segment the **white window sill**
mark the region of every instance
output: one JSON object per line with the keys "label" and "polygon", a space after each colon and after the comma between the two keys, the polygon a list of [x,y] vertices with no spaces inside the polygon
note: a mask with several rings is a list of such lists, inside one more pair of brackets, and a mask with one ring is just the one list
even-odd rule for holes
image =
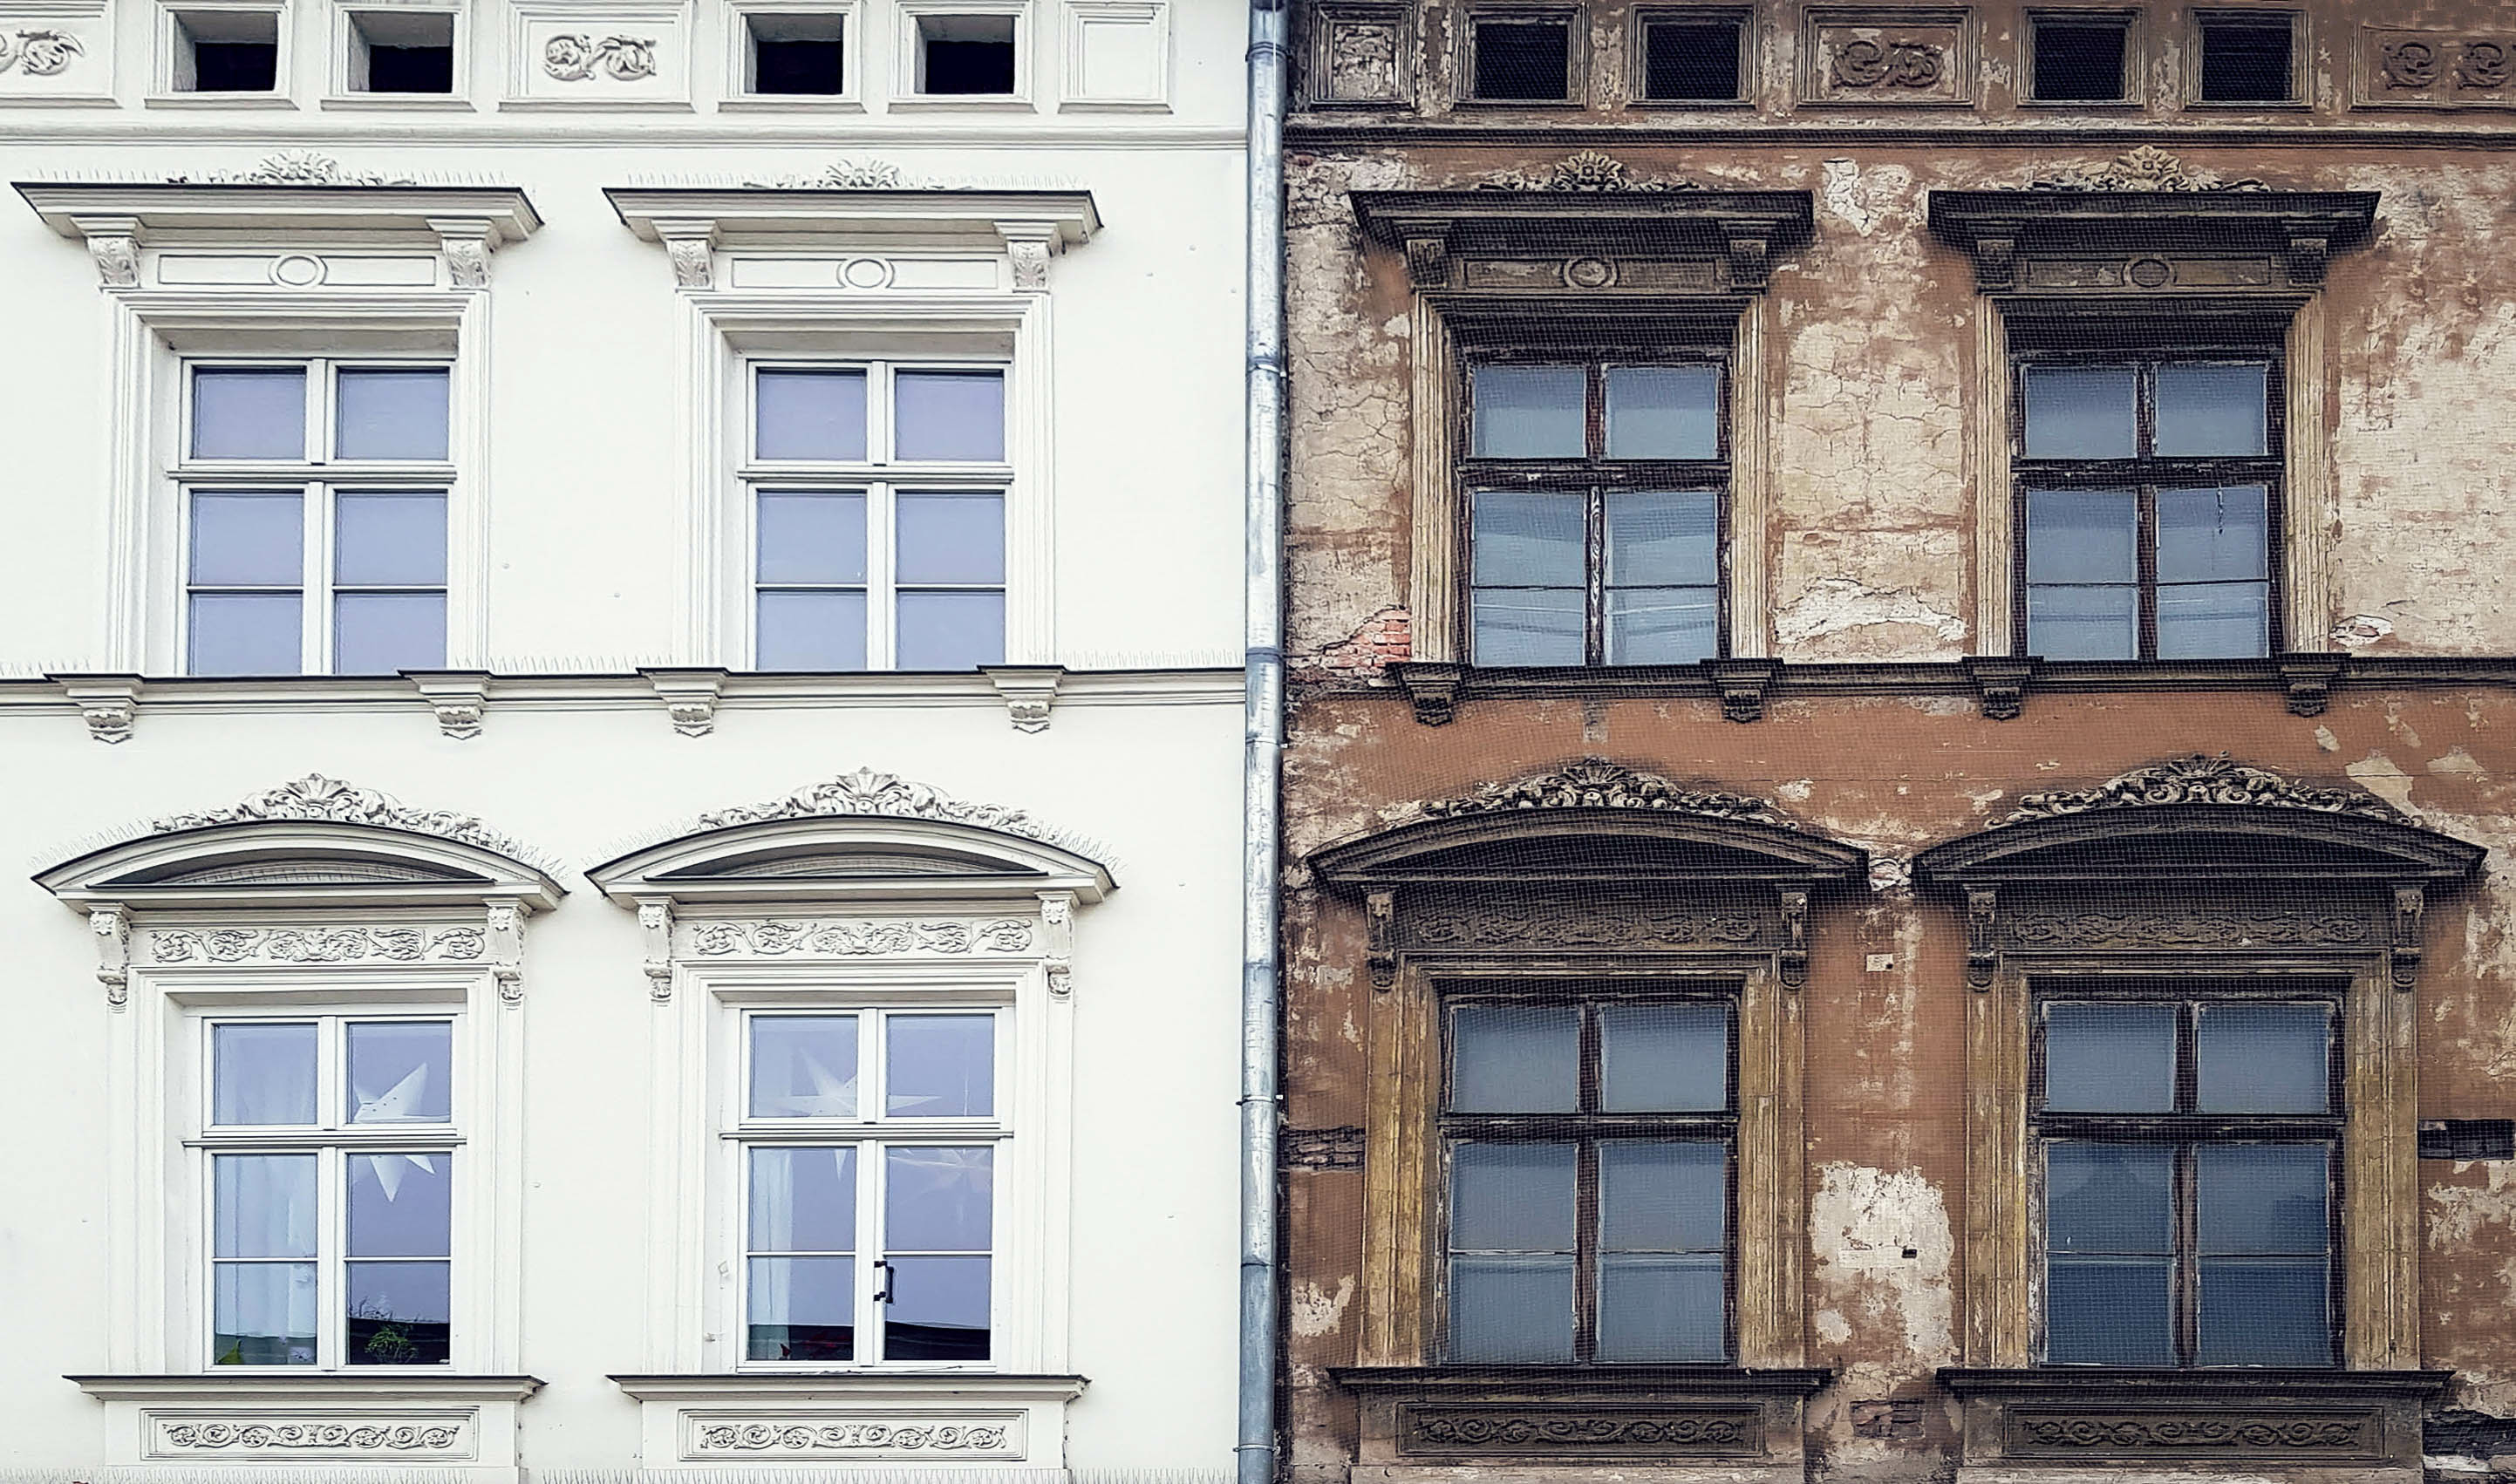
{"label": "white window sill", "polygon": [[77,1376],[68,1379],[106,1407],[107,1463],[123,1468],[196,1475],[200,1466],[217,1464],[431,1465],[473,1484],[513,1484],[517,1480],[516,1411],[544,1383],[534,1377],[332,1371],[291,1375],[256,1371],[162,1375]]}
{"label": "white window sill", "polygon": [[144,106],[149,108],[224,111],[296,110],[300,107],[293,99],[279,94],[246,93],[185,93],[153,95],[144,100]]}
{"label": "white window sill", "polygon": [[846,95],[742,95],[720,99],[716,106],[719,112],[792,112],[861,113],[865,109],[860,99]]}
{"label": "white window sill", "polygon": [[1088,1384],[1081,1376],[934,1372],[851,1371],[792,1374],[622,1375],[610,1379],[642,1406],[642,1464],[649,1468],[695,1465],[839,1464],[865,1463],[919,1463],[941,1467],[1064,1468],[1065,1409]]}
{"label": "white window sill", "polygon": [[428,94],[347,94],[327,97],[320,101],[319,107],[325,110],[360,111],[475,112],[478,108],[468,98],[451,95]]}

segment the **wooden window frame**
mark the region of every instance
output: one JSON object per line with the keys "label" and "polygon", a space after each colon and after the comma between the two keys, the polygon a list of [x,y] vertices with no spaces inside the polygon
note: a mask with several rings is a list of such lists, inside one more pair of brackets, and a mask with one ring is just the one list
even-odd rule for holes
{"label": "wooden window frame", "polygon": [[[1451,1162],[1459,1143],[1570,1142],[1576,1146],[1573,1365],[1608,1367],[1662,1362],[1602,1360],[1596,1355],[1599,1272],[1600,1144],[1615,1138],[1716,1143],[1724,1150],[1723,1302],[1721,1353],[1690,1364],[1729,1364],[1737,1349],[1740,998],[1737,985],[1672,976],[1658,982],[1629,979],[1581,987],[1508,981],[1461,981],[1440,992],[1441,1088],[1436,1118],[1442,1192],[1432,1349],[1449,1356],[1449,1295]],[[1468,1004],[1525,1004],[1572,1008],[1578,1013],[1578,1111],[1567,1113],[1459,1113],[1447,1107],[1456,1055],[1453,1010]],[[1719,1005],[1726,1010],[1723,1109],[1619,1114],[1599,1111],[1603,1059],[1598,1007],[1608,1004]]]}
{"label": "wooden window frame", "polygon": [[[1737,108],[1753,103],[1758,87],[1754,66],[1756,55],[1753,12],[1741,6],[1637,6],[1632,13],[1625,40],[1628,55],[1626,103],[1628,107],[1661,109],[1698,108]],[[1734,27],[1738,54],[1738,86],[1730,98],[1658,98],[1648,92],[1649,35],[1653,26],[1667,23],[1709,25],[1726,23]]]}
{"label": "wooden window frame", "polygon": [[[2034,109],[2081,111],[2137,109],[2145,104],[2148,93],[2145,78],[2147,54],[2141,10],[2117,7],[2089,8],[2038,7],[2028,11],[2019,35],[2020,53],[2016,100],[2020,106]],[[2047,100],[2034,94],[2039,30],[2046,24],[2095,25],[2118,24],[2123,32],[2122,75],[2118,97],[2100,100]]]}
{"label": "wooden window frame", "polygon": [[[1475,594],[1481,589],[1475,564],[1476,500],[1480,493],[1554,493],[1584,499],[1583,585],[1584,608],[1582,669],[1608,670],[1633,668],[1607,658],[1606,496],[1612,492],[1712,493],[1715,512],[1713,592],[1716,630],[1711,659],[1731,658],[1733,619],[1729,577],[1733,512],[1733,355],[1707,346],[1695,354],[1639,349],[1621,355],[1614,345],[1593,342],[1560,350],[1526,342],[1469,349],[1459,358],[1452,394],[1454,462],[1452,497],[1461,515],[1456,570],[1462,571],[1461,648],[1472,664],[1476,661]],[[1476,455],[1473,377],[1479,366],[1581,366],[1585,371],[1585,455],[1578,459],[1482,458]],[[1708,366],[1716,373],[1715,456],[1709,460],[1612,459],[1606,455],[1606,371],[1614,367]]]}
{"label": "wooden window frame", "polygon": [[[2327,1150],[2327,1358],[2321,1366],[2338,1368],[2346,1296],[2345,1170],[2342,1145],[2348,1123],[2343,1050],[2347,1042],[2347,981],[2257,981],[2202,976],[2109,984],[2061,976],[2031,978],[2027,1096],[2034,1238],[2034,1271],[2050,1275],[2045,1146],[2056,1140],[2162,1145],[2174,1148],[2170,1341],[2175,1369],[2205,1370],[2199,1357],[2199,1242],[2195,1152],[2203,1145],[2254,1142],[2322,1143]],[[2246,1002],[2323,1005],[2329,1013],[2326,1075],[2326,1113],[2204,1113],[2197,1111],[2199,1063],[2195,1049],[2200,1008]],[[2104,1113],[2052,1110],[2046,1106],[2048,1010],[2055,1005],[2095,1003],[2172,1006],[2177,1011],[2172,1072],[2174,1108],[2164,1113]],[[2034,1351],[2041,1364],[2062,1366],[2049,1357],[2050,1276],[2037,1287],[2044,1299],[2034,1318]],[[2121,1367],[2068,1362],[2069,1368],[2100,1373]]]}
{"label": "wooden window frame", "polygon": [[[2285,358],[2280,349],[2258,343],[2196,341],[2177,345],[2171,353],[2123,349],[2012,350],[2008,355],[2006,411],[2011,491],[2011,653],[2030,656],[2029,510],[2031,489],[2132,489],[2136,499],[2137,653],[2111,659],[2158,663],[2158,530],[2156,500],[2159,489],[2259,483],[2265,491],[2265,589],[2268,596],[2264,654],[2209,658],[2267,658],[2285,652],[2287,628],[2286,559],[2287,388]],[[2160,458],[2149,451],[2156,437],[2156,374],[2163,364],[2265,363],[2265,454]],[[2136,453],[2122,459],[2031,459],[2027,452],[2025,376],[2032,367],[2130,365],[2135,373]]]}
{"label": "wooden window frame", "polygon": [[[1524,108],[1554,109],[1583,107],[1587,101],[1587,36],[1582,9],[1578,5],[1504,4],[1478,5],[1461,13],[1458,20],[1459,56],[1454,103],[1473,108]],[[1488,21],[1514,24],[1560,24],[1566,32],[1564,94],[1551,99],[1488,98],[1477,93],[1479,29]]]}
{"label": "wooden window frame", "polygon": [[[2252,110],[2297,111],[2313,108],[2313,75],[2310,49],[2312,38],[2306,11],[2302,8],[2203,6],[2188,13],[2185,35],[2185,108],[2212,111]],[[2213,100],[2202,97],[2206,31],[2214,24],[2258,25],[2268,30],[2273,20],[2285,21],[2289,31],[2289,94],[2281,100]]]}

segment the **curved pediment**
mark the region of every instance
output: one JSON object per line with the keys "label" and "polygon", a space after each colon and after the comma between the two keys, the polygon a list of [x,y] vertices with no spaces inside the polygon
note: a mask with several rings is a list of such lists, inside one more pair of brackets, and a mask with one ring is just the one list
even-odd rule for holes
{"label": "curved pediment", "polygon": [[689,830],[598,866],[588,874],[610,898],[627,906],[640,897],[754,902],[797,901],[827,898],[975,899],[1026,896],[1041,891],[1069,891],[1090,902],[1115,887],[1113,877],[1093,846],[1038,822],[1022,810],[962,801],[891,774],[862,769],[766,803],[700,815]]}
{"label": "curved pediment", "polygon": [[2383,800],[2356,789],[2309,784],[2219,757],[2196,755],[2132,770],[2092,788],[2028,795],[2007,818],[1987,830],[1934,846],[1915,857],[1916,877],[1926,884],[2118,881],[2451,881],[2471,875],[2487,848],[2412,824]]}
{"label": "curved pediment", "polygon": [[1592,758],[1545,774],[1483,787],[1466,797],[1424,804],[1414,819],[1315,851],[1310,862],[1322,880],[1341,885],[1770,881],[1809,883],[1862,881],[1868,865],[1863,849],[1799,829],[1765,801],[1679,784],[1659,776]]}
{"label": "curved pediment", "polygon": [[225,807],[157,818],[127,838],[83,853],[38,875],[36,881],[74,908],[108,902],[170,908],[483,903],[510,900],[547,911],[565,890],[516,844],[470,815],[412,807],[378,791],[312,774]]}

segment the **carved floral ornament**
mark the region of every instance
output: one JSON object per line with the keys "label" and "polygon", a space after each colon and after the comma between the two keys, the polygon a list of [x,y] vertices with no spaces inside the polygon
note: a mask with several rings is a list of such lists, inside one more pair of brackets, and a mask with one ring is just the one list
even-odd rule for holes
{"label": "carved floral ornament", "polygon": [[1506,783],[1487,783],[1467,796],[1425,804],[1419,811],[1426,817],[1443,818],[1517,809],[1592,808],[1661,810],[1711,818],[1734,819],[1789,829],[1796,828],[1767,802],[1746,796],[1686,786],[1662,776],[1594,758],[1586,758],[1567,767]]}
{"label": "carved floral ornament", "polygon": [[84,54],[84,46],[79,37],[59,29],[23,27],[12,31],[0,30],[0,73],[5,73],[15,66],[28,76],[40,77],[57,75],[66,70],[73,61]]}
{"label": "carved floral ornament", "polygon": [[168,184],[282,186],[399,186],[417,184],[413,178],[345,168],[335,157],[317,152],[282,150],[267,156],[248,169],[190,173],[167,177]]}
{"label": "carved floral ornament", "polygon": [[275,821],[326,822],[369,826],[441,838],[529,862],[531,855],[523,846],[473,817],[451,811],[414,808],[379,791],[313,774],[259,793],[226,808],[165,816],[150,822],[148,832],[157,834]]}
{"label": "carved floral ornament", "polygon": [[588,32],[556,34],[547,39],[542,49],[542,67],[545,74],[563,83],[592,80],[598,72],[614,80],[632,82],[655,76],[655,38],[613,34],[598,37]]}
{"label": "carved floral ornament", "polygon": [[2140,191],[2162,192],[2261,191],[2268,188],[2262,181],[2252,178],[2226,180],[2209,172],[2191,169],[2178,156],[2153,145],[2142,145],[2120,155],[2109,163],[2091,170],[2071,171],[2030,182],[2033,189],[2075,191]]}
{"label": "carved floral ornament", "polygon": [[1582,150],[1567,157],[1544,173],[1507,172],[1490,177],[1480,188],[1492,189],[1583,191],[1588,192],[1664,192],[1698,189],[1697,184],[1680,179],[1644,180],[1630,175],[1626,164],[1599,150]]}
{"label": "carved floral ornament", "polygon": [[2215,756],[2196,754],[2125,772],[2093,788],[2030,794],[1994,828],[2100,809],[2183,804],[2247,805],[2351,814],[2400,823],[2404,816],[2378,797],[2354,790],[2307,785],[2268,770],[2234,763],[2225,752]]}
{"label": "carved floral ornament", "polygon": [[869,768],[860,768],[821,783],[811,785],[776,800],[703,814],[695,822],[700,830],[717,830],[785,820],[857,816],[873,816],[958,824],[1019,836],[1069,848],[1077,844],[1018,808],[957,800],[931,786]]}

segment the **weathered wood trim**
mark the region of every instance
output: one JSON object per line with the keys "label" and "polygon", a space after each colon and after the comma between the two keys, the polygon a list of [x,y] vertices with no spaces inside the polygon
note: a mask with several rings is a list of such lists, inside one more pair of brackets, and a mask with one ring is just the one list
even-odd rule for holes
{"label": "weathered wood trim", "polygon": [[2339,519],[2329,416],[2327,309],[2320,294],[2298,309],[2289,321],[2285,348],[2285,411],[2284,542],[2286,634],[2276,639],[2275,647],[2294,652],[2325,651],[2334,647],[2329,634],[2339,609],[2331,539]]}
{"label": "weathered wood trim", "polygon": [[2354,976],[2348,1004],[2343,1171],[2344,1363],[2358,1369],[2411,1368],[2419,1364],[2416,997],[2396,992],[2389,973],[2369,971]]}
{"label": "weathered wood trim", "polygon": [[1441,1083],[1436,993],[1420,969],[1406,969],[1393,989],[1373,995],[1367,1037],[1370,1077],[1366,1116],[1362,1364],[1384,1366],[1423,1365],[1430,1342],[1433,1215],[1437,1182],[1434,1122]]}
{"label": "weathered wood trim", "polygon": [[1977,300],[1973,409],[1967,454],[1976,509],[1976,616],[1973,654],[2009,656],[2014,650],[2015,540],[2010,430],[2011,382],[2006,319],[1997,300],[1987,297]]}
{"label": "weathered wood trim", "polygon": [[1965,1325],[1963,1350],[1969,1365],[2014,1367],[2032,1363],[2034,1305],[2030,1257],[2033,1220],[2027,1155],[2027,1083],[2031,1004],[2026,974],[2011,969],[1997,974],[1990,988],[1967,994],[1967,1180],[1964,1254]]}
{"label": "weathered wood trim", "polygon": [[1461,658],[1458,494],[1452,478],[1455,377],[1451,335],[1436,303],[1418,295],[1412,309],[1411,525],[1410,582],[1411,652],[1417,661],[1453,663]]}
{"label": "weathered wood trim", "polygon": [[1740,1365],[1753,1368],[1800,1366],[1805,1358],[1800,1281],[1801,1254],[1805,1244],[1803,1132],[1804,1034],[1802,996],[1787,989],[1773,970],[1761,969],[1748,972],[1740,993],[1738,1060],[1739,1097],[1736,1284],[1737,1354]]}
{"label": "weathered wood trim", "polygon": [[1729,657],[1746,659],[1765,658],[1773,653],[1770,593],[1772,555],[1767,548],[1771,518],[1774,432],[1776,414],[1766,296],[1758,295],[1741,311],[1733,336],[1731,366],[1731,480],[1727,542],[1721,555],[1728,588]]}

